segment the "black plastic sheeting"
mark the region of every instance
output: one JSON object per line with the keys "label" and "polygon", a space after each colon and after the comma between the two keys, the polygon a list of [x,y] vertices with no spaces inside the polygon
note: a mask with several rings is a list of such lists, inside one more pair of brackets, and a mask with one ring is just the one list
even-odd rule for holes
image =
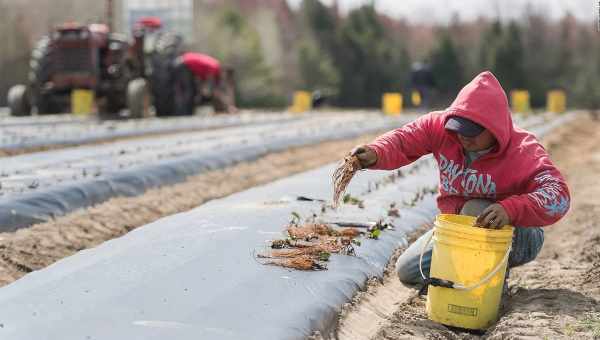
{"label": "black plastic sheeting", "polygon": [[0,339],[129,339],[224,339],[303,339],[319,330],[327,337],[334,333],[341,306],[350,301],[359,289],[364,289],[369,278],[382,277],[384,269],[395,249],[406,244],[406,233],[432,220],[437,211],[433,195],[427,195],[414,206],[403,206],[402,202],[411,201],[415,192],[436,186],[436,168],[434,162],[429,158],[418,163],[416,171],[405,171],[406,176],[394,183],[380,184],[374,192],[374,183],[385,183],[386,172],[361,172],[348,188],[351,194],[364,200],[364,210],[352,205],[344,205],[336,212],[327,212],[323,220],[351,220],[364,223],[387,217],[387,207],[393,202],[397,203],[402,217],[390,220],[396,228],[384,231],[378,240],[363,239],[354,256],[331,255],[327,271],[303,272],[259,264],[253,256],[254,250],[264,248],[268,240],[283,237],[283,231],[294,211],[305,217],[320,212],[321,203],[294,199],[295,195],[317,198],[331,197],[330,178],[334,166],[328,166],[213,201],[188,212],[171,216],[137,229],[122,237],[64,259],[49,267],[31,274],[0,290]]}
{"label": "black plastic sheeting", "polygon": [[0,200],[0,232],[12,231],[61,216],[78,209],[94,205],[118,196],[135,196],[143,193],[150,188],[181,182],[188,177],[209,170],[219,169],[239,162],[254,160],[269,153],[281,151],[294,147],[318,143],[323,141],[350,138],[363,134],[392,128],[406,122],[395,119],[380,119],[362,126],[345,127],[336,131],[322,131],[304,136],[297,136],[266,141],[260,145],[247,145],[229,149],[225,152],[217,151],[195,155],[173,160],[164,161],[154,164],[108,174],[102,178],[61,185]]}

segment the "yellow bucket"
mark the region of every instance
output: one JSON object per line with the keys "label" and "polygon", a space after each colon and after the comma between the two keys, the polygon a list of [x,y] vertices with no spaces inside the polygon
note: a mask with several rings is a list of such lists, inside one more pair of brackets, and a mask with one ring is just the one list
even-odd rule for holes
{"label": "yellow bucket", "polygon": [[312,110],[312,96],[310,92],[306,91],[296,91],[294,94],[292,106],[291,106],[290,110],[295,113],[301,113]]}
{"label": "yellow bucket", "polygon": [[547,111],[557,113],[562,113],[566,111],[566,96],[565,91],[559,90],[552,90],[547,93]]}
{"label": "yellow bucket", "polygon": [[414,90],[413,92],[412,90],[411,97],[412,105],[416,107],[420,106],[422,102],[422,100],[421,95],[419,91]]}
{"label": "yellow bucket", "polygon": [[433,234],[423,248],[423,253],[429,242],[433,241],[433,248],[430,273],[430,284],[428,292],[426,308],[428,316],[433,321],[451,326],[469,329],[487,329],[497,321],[507,264],[512,242],[513,228],[507,225],[498,230],[473,227],[476,218],[470,216],[441,214],[437,217]]}
{"label": "yellow bucket", "polygon": [[530,96],[528,90],[513,90],[510,92],[511,98],[511,108],[514,113],[527,113],[531,111],[530,104]]}
{"label": "yellow bucket", "polygon": [[73,114],[83,116],[91,114],[93,110],[94,100],[94,92],[90,90],[84,89],[74,89],[71,93],[71,111]]}
{"label": "yellow bucket", "polygon": [[382,111],[387,115],[398,115],[402,113],[403,107],[403,101],[402,94],[398,93],[385,93],[382,98]]}

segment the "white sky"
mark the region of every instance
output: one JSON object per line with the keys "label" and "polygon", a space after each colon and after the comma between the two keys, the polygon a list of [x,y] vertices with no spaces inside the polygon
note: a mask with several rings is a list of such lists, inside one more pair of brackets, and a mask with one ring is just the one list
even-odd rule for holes
{"label": "white sky", "polygon": [[[447,22],[455,12],[459,13],[461,20],[468,20],[476,18],[481,15],[489,17],[495,17],[499,11],[501,19],[517,18],[521,16],[525,7],[529,2],[536,10],[545,12],[553,19],[562,17],[565,12],[569,11],[579,19],[587,21],[597,20],[599,3],[595,0],[375,0],[376,8],[380,11],[395,17],[403,17],[412,22]],[[342,12],[365,3],[370,3],[372,0],[337,0]],[[286,0],[294,7],[298,6],[301,0]],[[334,0],[321,0],[327,4],[331,4]]]}

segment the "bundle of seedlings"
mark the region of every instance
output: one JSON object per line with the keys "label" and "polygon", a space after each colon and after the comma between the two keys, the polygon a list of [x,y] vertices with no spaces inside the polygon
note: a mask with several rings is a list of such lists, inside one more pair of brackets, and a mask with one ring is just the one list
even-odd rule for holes
{"label": "bundle of seedlings", "polygon": [[339,231],[326,224],[312,223],[307,223],[303,225],[291,225],[287,227],[287,232],[290,237],[295,240],[301,240],[310,241],[314,239],[318,239],[325,236],[342,237],[347,237],[354,238],[360,235],[360,231],[355,228],[346,228],[339,230]]}
{"label": "bundle of seedlings", "polygon": [[357,171],[361,170],[361,165],[358,157],[354,156],[347,156],[338,166],[334,172],[332,177],[333,189],[333,207],[337,208],[338,204],[348,185]]}
{"label": "bundle of seedlings", "polygon": [[345,228],[337,230],[328,225],[310,222],[310,223],[301,224],[293,221],[287,228],[287,238],[282,240],[272,240],[269,248],[257,254],[256,257],[262,264],[269,265],[275,265],[287,268],[301,270],[319,270],[326,269],[325,261],[326,263],[332,253],[346,255],[354,255],[355,253],[353,245],[358,245],[361,243],[354,239],[362,234],[357,228]]}

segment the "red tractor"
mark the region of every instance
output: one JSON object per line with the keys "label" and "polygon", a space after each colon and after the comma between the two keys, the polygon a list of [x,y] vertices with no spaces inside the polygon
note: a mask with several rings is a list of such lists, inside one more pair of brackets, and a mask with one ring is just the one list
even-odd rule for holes
{"label": "red tractor", "polygon": [[76,89],[87,89],[93,91],[99,115],[106,118],[118,118],[123,109],[129,109],[128,117],[137,118],[146,117],[155,113],[159,115],[169,115],[168,108],[161,107],[161,89],[168,85],[168,67],[181,52],[182,39],[178,36],[160,31],[160,20],[153,18],[144,18],[135,26],[133,34],[134,38],[131,44],[124,36],[110,32],[105,24],[93,24],[86,26],[71,23],[60,26],[48,36],[42,38],[32,50],[28,85],[16,85],[9,90],[8,99],[11,114],[15,116],[29,116],[34,108],[38,114],[50,114],[70,111],[71,92]]}

